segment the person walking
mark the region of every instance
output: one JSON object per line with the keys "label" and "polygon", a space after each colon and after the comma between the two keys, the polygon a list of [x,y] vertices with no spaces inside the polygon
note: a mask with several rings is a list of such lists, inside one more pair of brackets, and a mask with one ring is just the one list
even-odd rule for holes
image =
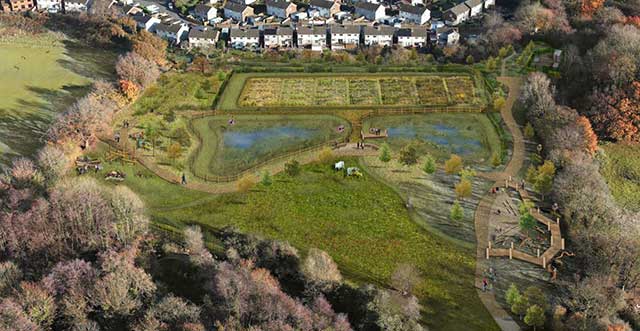
{"label": "person walking", "polygon": [[186,185],[187,183],[186,179],[186,175],[183,173],[182,172],[181,181],[182,185]]}
{"label": "person walking", "polygon": [[488,284],[487,279],[485,278],[483,278],[482,285],[482,291],[485,292],[487,288]]}

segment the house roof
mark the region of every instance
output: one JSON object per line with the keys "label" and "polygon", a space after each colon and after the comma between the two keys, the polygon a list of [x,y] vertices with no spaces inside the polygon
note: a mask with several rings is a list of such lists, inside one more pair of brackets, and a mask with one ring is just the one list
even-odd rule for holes
{"label": "house roof", "polygon": [[371,3],[367,2],[357,2],[354,7],[357,9],[361,9],[363,10],[375,12],[382,5],[378,4]]}
{"label": "house roof", "polygon": [[327,0],[311,0],[308,4],[312,7],[320,8],[324,8],[328,9],[332,7],[335,3],[335,2]]}
{"label": "house roof", "polygon": [[244,11],[247,7],[247,5],[229,1],[227,1],[223,8],[226,10],[230,10],[231,11],[240,13]]}
{"label": "house roof", "polygon": [[425,29],[411,28],[400,28],[397,33],[398,37],[427,37],[427,30]]}
{"label": "house roof", "polygon": [[456,15],[461,15],[468,12],[469,10],[469,8],[463,3],[461,3],[453,7],[448,10]]}
{"label": "house roof", "polygon": [[156,25],[156,31],[160,31],[172,33],[178,33],[182,27],[180,24],[174,24],[168,25],[164,23],[160,23]]}
{"label": "house roof", "polygon": [[297,29],[299,35],[302,34],[307,35],[318,34],[322,34],[322,35],[326,34],[326,28],[322,27],[316,27],[318,26],[310,27],[302,26]]}
{"label": "house roof", "polygon": [[465,4],[472,8],[474,7],[481,6],[482,6],[483,2],[482,0],[468,0],[464,2],[466,3]]}
{"label": "house roof", "polygon": [[279,27],[277,30],[276,34],[279,35],[284,35],[289,36],[293,35],[293,29],[289,27]]}
{"label": "house roof", "polygon": [[204,4],[197,4],[195,8],[195,13],[198,14],[206,14],[214,7]]}
{"label": "house roof", "polygon": [[217,39],[219,32],[218,30],[209,29],[203,30],[195,29],[191,29],[188,36],[189,38],[193,38],[206,39],[213,40]]}
{"label": "house roof", "polygon": [[391,27],[385,26],[379,26],[375,27],[369,26],[365,26],[364,28],[364,32],[365,36],[368,35],[393,35],[395,31],[395,29]]}
{"label": "house roof", "polygon": [[360,32],[360,26],[354,25],[334,25],[330,26],[330,32],[333,34],[359,34]]}
{"label": "house roof", "polygon": [[406,12],[412,14],[421,15],[429,10],[425,7],[421,6],[413,6],[408,4],[400,3],[399,6],[399,10],[402,12]]}
{"label": "house roof", "polygon": [[449,34],[455,32],[457,33],[457,29],[453,28],[454,27],[450,27],[444,26],[446,27],[441,27],[436,29],[436,33],[439,35],[440,34]]}
{"label": "house roof", "polygon": [[259,30],[255,29],[245,29],[247,30],[236,28],[232,28],[230,32],[230,36],[233,37],[259,38]]}
{"label": "house roof", "polygon": [[292,3],[284,0],[265,0],[265,5],[268,7],[274,7],[282,9],[285,9],[289,7]]}
{"label": "house roof", "polygon": [[145,24],[150,21],[153,17],[152,16],[142,15],[134,15],[133,18],[135,21],[141,24]]}

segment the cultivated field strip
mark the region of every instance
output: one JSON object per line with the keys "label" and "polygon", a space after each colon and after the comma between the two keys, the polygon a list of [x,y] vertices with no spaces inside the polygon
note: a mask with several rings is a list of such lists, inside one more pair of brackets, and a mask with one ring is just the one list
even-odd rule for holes
{"label": "cultivated field strip", "polygon": [[469,76],[449,76],[445,77],[427,76],[407,76],[391,77],[387,76],[359,77],[347,77],[256,77],[247,79],[238,100],[238,107],[310,107],[388,105],[411,106],[419,105],[430,106],[437,106],[473,104],[478,102],[473,81]]}

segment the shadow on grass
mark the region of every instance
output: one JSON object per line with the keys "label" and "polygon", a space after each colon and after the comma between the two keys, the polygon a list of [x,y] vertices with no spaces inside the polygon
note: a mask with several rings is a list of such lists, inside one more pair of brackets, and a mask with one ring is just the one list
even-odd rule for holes
{"label": "shadow on grass", "polygon": [[87,93],[89,86],[66,86],[58,90],[30,86],[26,89],[37,97],[37,101],[21,99],[17,100],[18,108],[0,109],[0,141],[9,149],[0,154],[0,166],[8,166],[12,159],[21,156],[31,157],[44,143],[48,129],[56,115],[72,104],[76,99]]}
{"label": "shadow on grass", "polygon": [[69,59],[63,58],[56,61],[64,68],[81,76],[96,80],[97,79],[112,80],[116,78],[115,65],[118,55],[116,52],[110,50],[90,48],[77,41],[71,40],[64,40],[63,44],[65,48],[65,54]]}

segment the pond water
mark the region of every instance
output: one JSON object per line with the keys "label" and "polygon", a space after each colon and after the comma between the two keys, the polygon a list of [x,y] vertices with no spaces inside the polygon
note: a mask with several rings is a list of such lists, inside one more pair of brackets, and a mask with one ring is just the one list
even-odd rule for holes
{"label": "pond water", "polygon": [[408,123],[403,125],[388,127],[389,139],[400,138],[411,140],[420,140],[432,143],[448,149],[457,154],[464,155],[472,154],[480,152],[483,147],[481,141],[476,138],[465,136],[458,128],[442,124],[418,123]]}
{"label": "pond water", "polygon": [[237,174],[238,172],[282,155],[344,137],[350,133],[349,123],[338,117],[327,115],[234,115],[235,124],[229,126],[229,118],[220,116],[198,119],[193,122],[194,129],[201,133],[202,145],[197,154],[193,156],[192,171],[203,174],[222,176]]}
{"label": "pond water", "polygon": [[227,131],[223,133],[223,138],[225,147],[229,147],[241,149],[248,149],[258,144],[267,142],[272,140],[293,142],[294,141],[307,140],[314,134],[314,130],[290,126],[276,126],[272,127],[260,129],[248,132],[238,131]]}

